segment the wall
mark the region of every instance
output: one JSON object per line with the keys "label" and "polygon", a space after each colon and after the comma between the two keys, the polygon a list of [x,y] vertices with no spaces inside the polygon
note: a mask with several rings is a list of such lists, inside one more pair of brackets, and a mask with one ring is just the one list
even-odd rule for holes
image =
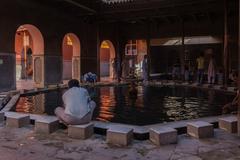
{"label": "wall", "polygon": [[[16,60],[15,48],[14,44],[16,31],[18,27],[24,24],[31,24],[35,26],[40,30],[42,34],[44,39],[45,71],[45,79],[46,85],[51,84],[56,84],[62,82],[62,42],[65,34],[70,32],[76,34],[79,38],[81,42],[81,57],[82,55],[81,64],[81,72],[83,73],[88,71],[97,72],[97,30],[97,26],[93,23],[89,24],[84,22],[79,19],[73,17],[75,16],[68,16],[55,10],[54,8],[50,8],[41,4],[38,4],[38,2],[33,0],[10,0],[12,1],[5,0],[1,0],[0,13],[0,59],[3,59],[4,64],[0,65],[0,92],[2,91],[11,90],[16,88],[16,80],[15,76]],[[11,7],[11,12],[8,11]]]}
{"label": "wall", "polygon": [[[142,39],[155,38],[178,37],[182,35],[182,25],[180,22],[172,23],[160,23],[154,20],[144,21],[135,23],[117,22],[102,23],[98,24],[95,22],[84,22],[81,17],[77,18],[72,15],[70,16],[63,12],[58,11],[54,8],[47,7],[35,0],[1,0],[0,13],[0,57],[3,61],[3,64],[0,64],[0,91],[10,90],[16,88],[15,67],[16,59],[15,48],[14,44],[16,31],[19,26],[23,24],[31,24],[37,27],[41,32],[44,38],[45,72],[45,78],[46,84],[56,84],[62,82],[62,70],[63,66],[62,49],[62,41],[66,33],[75,33],[81,41],[81,74],[83,74],[90,71],[99,75],[100,71],[100,43],[104,40],[110,40],[113,44],[116,50],[116,56],[119,62],[119,67],[124,56],[125,45],[129,39]],[[221,17],[213,22],[208,20],[185,22],[185,36],[214,35],[223,36],[223,25]],[[234,45],[230,49],[231,56],[237,58],[237,39],[238,19],[234,18],[229,19],[229,34],[236,40],[230,43]],[[235,66],[236,60],[232,66]]]}

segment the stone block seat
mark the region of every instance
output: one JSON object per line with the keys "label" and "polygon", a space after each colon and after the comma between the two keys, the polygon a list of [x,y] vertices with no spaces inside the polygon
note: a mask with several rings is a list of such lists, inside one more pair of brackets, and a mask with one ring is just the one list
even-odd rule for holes
{"label": "stone block seat", "polygon": [[13,112],[5,112],[5,116],[7,117],[6,120],[6,125],[9,127],[20,128],[30,124],[30,116],[25,114]]}
{"label": "stone block seat", "polygon": [[160,127],[156,128],[151,128],[150,131],[150,138],[151,142],[152,142],[157,145],[159,146],[162,145],[172,144],[177,143],[177,130],[173,128],[167,127]]}
{"label": "stone block seat", "polygon": [[121,126],[117,126],[117,125],[115,126],[110,126],[108,130],[107,131],[107,143],[111,144],[116,145],[126,146],[131,143],[133,136],[133,129]]}
{"label": "stone block seat", "polygon": [[235,116],[231,116],[229,117],[219,118],[219,128],[224,130],[230,133],[237,133],[237,122],[238,124],[237,119],[237,117]]}
{"label": "stone block seat", "polygon": [[203,121],[195,121],[197,122],[192,122],[187,124],[187,133],[191,136],[197,138],[209,138],[214,136],[214,131],[213,124],[208,123]]}
{"label": "stone block seat", "polygon": [[94,132],[94,124],[92,123],[87,123],[89,124],[79,125],[69,125],[68,128],[68,136],[72,138],[79,139],[86,139],[92,136]]}
{"label": "stone block seat", "polygon": [[59,123],[58,119],[56,117],[48,116],[42,116],[42,117],[35,119],[35,132],[38,133],[45,134],[49,134],[54,132],[58,129]]}

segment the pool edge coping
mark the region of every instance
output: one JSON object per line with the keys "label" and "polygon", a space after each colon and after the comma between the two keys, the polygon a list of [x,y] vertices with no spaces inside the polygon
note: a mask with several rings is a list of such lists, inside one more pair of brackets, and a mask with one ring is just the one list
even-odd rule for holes
{"label": "pool edge coping", "polygon": [[[162,123],[158,123],[147,125],[142,125],[144,126],[139,125],[135,125],[119,123],[112,122],[92,121],[90,121],[94,123],[94,128],[104,130],[104,132],[112,125],[116,126],[120,126],[130,128],[132,128],[135,135],[138,136],[142,136],[147,137],[149,136],[149,132],[151,128],[160,127],[170,127],[176,129],[182,129],[187,127],[187,123],[197,121],[206,121],[206,122],[214,124],[214,123],[218,123],[218,119],[221,118],[232,116],[234,116],[234,114],[227,114],[225,115],[213,116],[207,117],[203,117],[195,119],[185,120],[170,122]],[[215,90],[225,92],[235,93],[235,91],[226,90],[214,88],[210,88],[202,86],[196,86],[193,84],[188,84],[190,85],[181,84],[167,83],[165,84],[153,84],[155,85],[148,84],[148,86],[176,86],[180,86],[194,88],[206,89],[211,90]],[[24,93],[19,92],[12,96],[10,100],[6,105],[0,112],[9,112],[16,104],[21,96],[22,95],[24,95]],[[43,93],[46,92],[59,89],[63,89],[67,86],[63,85],[59,86],[41,89],[27,93],[28,94],[35,94],[43,92]],[[18,114],[29,115],[31,120],[35,121],[37,116],[42,118],[47,116],[48,117],[55,117],[57,116],[41,115],[26,113],[20,113]],[[111,84],[107,84],[109,85],[96,85],[99,86],[111,86]],[[144,138],[138,138],[141,139],[146,139]],[[122,85],[124,84],[119,84]],[[112,85],[115,86],[117,85]]]}

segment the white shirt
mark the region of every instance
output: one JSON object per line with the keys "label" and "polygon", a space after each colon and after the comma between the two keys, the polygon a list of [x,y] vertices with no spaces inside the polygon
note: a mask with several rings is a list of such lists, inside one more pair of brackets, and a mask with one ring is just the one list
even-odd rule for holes
{"label": "white shirt", "polygon": [[90,111],[90,107],[89,105],[90,99],[88,91],[86,89],[79,87],[73,87],[64,93],[62,97],[65,107],[65,113],[76,117],[78,118],[82,118],[83,117]]}

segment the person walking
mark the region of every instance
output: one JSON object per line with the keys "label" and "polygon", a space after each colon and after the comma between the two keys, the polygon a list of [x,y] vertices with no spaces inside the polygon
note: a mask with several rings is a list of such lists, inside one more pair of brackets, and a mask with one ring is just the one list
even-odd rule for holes
{"label": "person walking", "polygon": [[201,85],[203,83],[204,69],[204,62],[205,62],[204,58],[204,54],[202,52],[199,57],[198,57],[196,61],[197,63],[197,77],[198,85]]}
{"label": "person walking", "polygon": [[145,84],[148,80],[148,64],[147,55],[144,55],[144,58],[142,64],[143,77],[143,81]]}
{"label": "person walking", "polygon": [[211,55],[208,68],[208,83],[210,84],[214,84],[215,82],[216,69],[216,65],[215,60],[213,55]]}

